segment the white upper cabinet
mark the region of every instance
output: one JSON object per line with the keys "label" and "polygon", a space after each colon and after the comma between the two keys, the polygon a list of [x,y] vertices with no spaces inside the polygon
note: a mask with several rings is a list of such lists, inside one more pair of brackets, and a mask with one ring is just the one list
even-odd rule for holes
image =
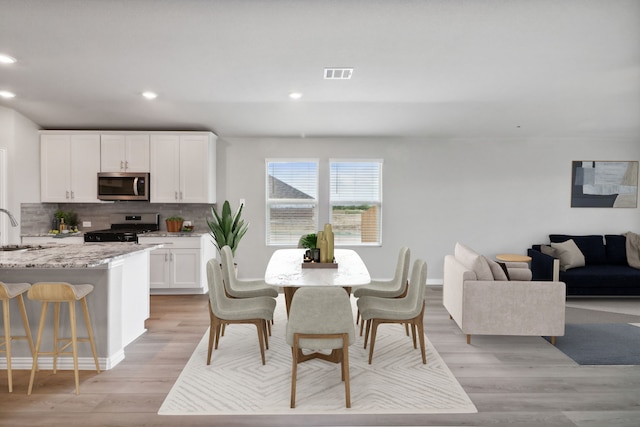
{"label": "white upper cabinet", "polygon": [[97,174],[100,170],[100,134],[73,134],[55,133],[55,134],[41,134],[41,202],[91,203],[100,202],[97,198]]}
{"label": "white upper cabinet", "polygon": [[215,177],[216,161],[216,138],[214,134],[201,132],[190,133],[152,134],[150,144],[150,179],[151,187],[150,194],[152,203],[216,203],[216,181]]}
{"label": "white upper cabinet", "polygon": [[149,140],[150,138],[148,134],[101,134],[101,172],[150,172],[149,157]]}

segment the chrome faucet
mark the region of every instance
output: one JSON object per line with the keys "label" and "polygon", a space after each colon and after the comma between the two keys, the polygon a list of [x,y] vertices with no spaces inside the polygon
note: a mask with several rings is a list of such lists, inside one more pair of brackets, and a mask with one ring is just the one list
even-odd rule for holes
{"label": "chrome faucet", "polygon": [[13,227],[17,227],[18,225],[18,223],[14,216],[8,210],[0,208],[0,212],[2,212],[6,213],[9,217],[11,224]]}

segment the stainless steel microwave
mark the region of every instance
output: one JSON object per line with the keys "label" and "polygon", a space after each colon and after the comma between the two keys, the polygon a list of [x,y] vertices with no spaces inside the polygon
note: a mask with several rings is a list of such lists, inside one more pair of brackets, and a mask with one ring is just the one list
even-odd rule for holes
{"label": "stainless steel microwave", "polygon": [[115,172],[113,173],[98,173],[97,184],[97,198],[101,200],[113,201],[116,200],[136,200],[149,201],[149,173],[123,173]]}

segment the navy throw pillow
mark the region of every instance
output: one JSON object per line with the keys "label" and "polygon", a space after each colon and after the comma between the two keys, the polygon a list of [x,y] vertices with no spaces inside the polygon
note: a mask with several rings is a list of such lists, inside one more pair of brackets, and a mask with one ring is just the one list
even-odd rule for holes
{"label": "navy throw pillow", "polygon": [[622,235],[605,235],[606,245],[606,251],[607,259],[609,264],[618,265],[622,265],[627,266],[628,264],[626,253],[626,237]]}
{"label": "navy throw pillow", "polygon": [[577,236],[557,234],[548,235],[551,243],[560,243],[568,240],[572,238],[584,256],[586,265],[607,264],[607,258],[603,236],[601,235],[589,235]]}

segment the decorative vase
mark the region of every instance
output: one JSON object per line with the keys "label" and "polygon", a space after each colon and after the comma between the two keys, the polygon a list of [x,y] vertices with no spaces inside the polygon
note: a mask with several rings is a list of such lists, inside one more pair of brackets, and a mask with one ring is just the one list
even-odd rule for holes
{"label": "decorative vase", "polygon": [[333,262],[334,258],[334,235],[331,224],[328,223],[324,225],[323,235],[327,242],[327,262]]}
{"label": "decorative vase", "polygon": [[318,245],[320,249],[320,261],[321,263],[325,263],[330,262],[328,259],[328,243],[323,233],[321,240],[320,238],[319,243]]}

